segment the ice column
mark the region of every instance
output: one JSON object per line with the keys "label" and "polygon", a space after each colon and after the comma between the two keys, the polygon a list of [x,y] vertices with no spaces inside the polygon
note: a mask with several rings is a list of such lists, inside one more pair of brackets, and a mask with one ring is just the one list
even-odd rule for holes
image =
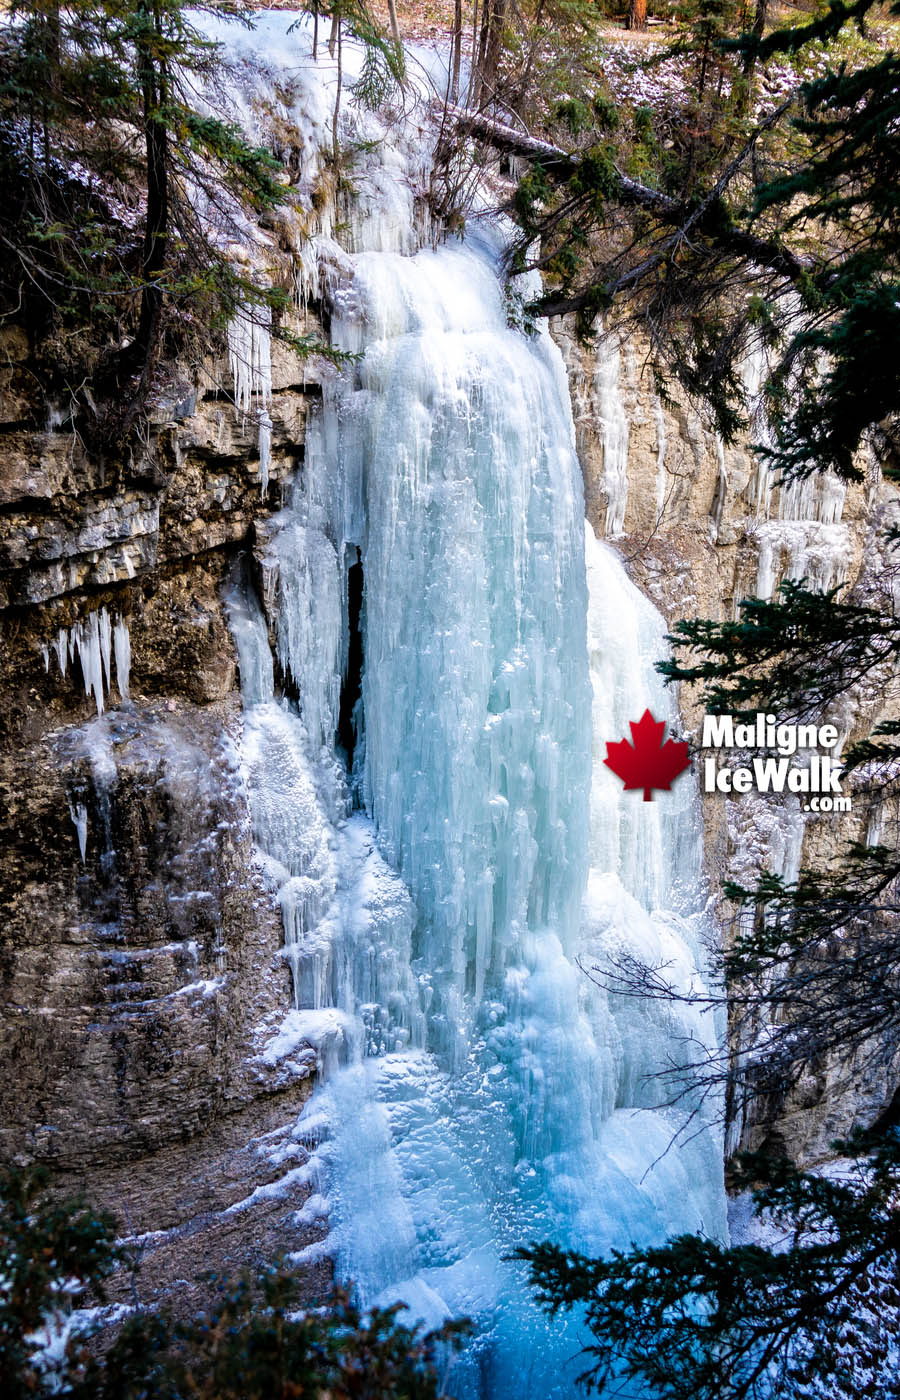
{"label": "ice column", "polygon": [[551,928],[566,946],[572,946],[585,870],[589,731],[581,484],[548,337],[534,344],[506,328],[506,308],[489,262],[464,249],[408,258],[365,255],[358,260],[356,287],[363,325],[340,322],[332,332],[349,340],[370,337],[356,392],[368,411],[346,413],[342,454],[364,461],[367,525],[363,556],[366,584],[364,707],[366,726],[365,795],[385,852],[408,881],[423,924],[419,952],[433,970],[433,1024],[448,1054],[464,1052],[472,1018],[488,987],[502,988],[508,964],[519,960],[531,930]]}
{"label": "ice column", "polygon": [[[607,496],[606,533],[610,538],[619,535],[623,532],[628,488],[627,472],[630,426],[621,395],[621,351],[617,342],[610,336],[601,339],[597,347],[594,381],[594,391],[604,452],[604,487]],[[665,448],[664,435],[659,438],[659,458],[658,471],[662,471]]]}

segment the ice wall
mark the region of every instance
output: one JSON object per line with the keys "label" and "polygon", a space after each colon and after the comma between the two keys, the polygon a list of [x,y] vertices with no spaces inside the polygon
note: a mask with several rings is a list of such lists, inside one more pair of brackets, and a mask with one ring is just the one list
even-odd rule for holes
{"label": "ice wall", "polygon": [[[313,1146],[317,1195],[329,1203],[329,1251],[367,1303],[400,1297],[427,1320],[470,1313],[479,1333],[453,1373],[456,1395],[570,1397],[578,1324],[548,1325],[531,1303],[522,1273],[505,1258],[516,1243],[547,1236],[591,1251],[664,1237],[671,1230],[724,1228],[720,1141],[713,1125],[666,1153],[680,1118],[663,1104],[670,1089],[646,1077],[664,1064],[675,1036],[710,1040],[714,1030],[693,1018],[612,1003],[581,970],[626,949],[666,964],[685,986],[695,979],[702,904],[699,828],[690,779],[671,794],[672,811],[625,793],[601,762],[607,739],[620,736],[648,704],[672,721],[671,702],[652,671],[662,647],[663,620],[629,582],[613,552],[589,536],[586,574],[583,506],[561,365],[546,333],[532,341],[509,329],[493,249],[479,243],[407,257],[362,255],[332,332],[363,355],[357,370],[329,390],[308,438],[307,468],[266,554],[277,609],[276,642],[299,687],[299,714],[265,701],[265,628],[248,604],[233,610],[243,671],[258,702],[247,719],[246,754],[256,830],[281,902],[304,1028],[322,1046],[325,1080],[296,1127],[298,1139]],[[365,574],[362,791],[367,814],[334,818],[324,716],[337,716],[323,697],[345,654],[341,575],[350,549],[361,548]],[[329,1009],[342,1017],[337,1045]],[[288,626],[299,602],[303,628]]]}
{"label": "ice wall", "polygon": [[[808,588],[825,591],[846,580],[851,562],[850,532],[842,517],[847,486],[834,473],[815,471],[803,478],[784,482],[779,471],[770,469],[763,457],[758,455],[748,491],[751,507],[757,519],[755,531],[759,552],[755,594],[762,598],[772,598],[782,580],[805,581]],[[754,440],[769,445],[773,436],[762,394],[770,356],[764,347],[756,346],[744,364],[743,378]]]}
{"label": "ice wall", "polygon": [[534,345],[506,328],[506,306],[489,260],[468,249],[446,249],[412,258],[363,256],[355,279],[361,320],[339,322],[332,332],[352,341],[371,336],[358,379],[370,411],[347,418],[345,452],[365,463],[365,799],[385,851],[412,889],[423,922],[419,953],[433,970],[431,1024],[449,1059],[464,1058],[486,990],[501,990],[509,963],[518,964],[531,931],[549,927],[571,949],[585,864],[589,703],[584,638],[585,603],[581,487],[547,339]]}
{"label": "ice wall", "polygon": [[[623,533],[628,487],[627,471],[629,447],[630,425],[623,401],[621,389],[621,350],[617,341],[610,336],[599,340],[595,355],[594,388],[601,439],[603,446],[604,484],[607,500],[605,525],[607,537],[615,537]],[[664,457],[664,441],[660,448],[660,454]]]}
{"label": "ice wall", "polygon": [[[319,1049],[320,1085],[296,1125],[318,1211],[328,1211],[326,1251],[366,1304],[400,1298],[425,1321],[470,1314],[477,1334],[450,1374],[450,1393],[473,1400],[571,1400],[582,1333],[577,1317],[548,1322],[532,1303],[523,1271],[507,1257],[515,1244],[546,1237],[593,1252],[661,1239],[673,1231],[725,1231],[720,1135],[706,1108],[668,1152],[694,1101],[667,1107],[670,1090],[655,1075],[687,1037],[710,1044],[716,1031],[692,1014],[608,996],[585,971],[626,950],[665,964],[683,986],[698,982],[703,926],[699,823],[692,778],[655,804],[626,793],[601,763],[606,746],[649,706],[672,724],[676,715],[652,668],[662,650],[663,620],[629,582],[614,552],[587,536],[564,368],[545,328],[531,337],[511,327],[497,231],[472,219],[465,241],[405,256],[376,242],[353,254],[331,292],[331,337],[359,360],[328,382],[307,431],[305,464],[260,556],[266,619],[244,579],[229,594],[246,704],[244,758],[257,844],[284,917],[297,1003],[270,1050],[304,1036]],[[364,573],[361,698],[353,714],[353,775],[340,771],[336,740],[350,652],[349,570],[359,557]],[[276,700],[270,636],[295,700]]]}

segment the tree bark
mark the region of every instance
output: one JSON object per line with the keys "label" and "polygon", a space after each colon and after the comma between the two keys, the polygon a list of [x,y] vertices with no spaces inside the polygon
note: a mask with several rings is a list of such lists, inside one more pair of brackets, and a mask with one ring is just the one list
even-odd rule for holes
{"label": "tree bark", "polygon": [[638,32],[645,31],[647,27],[647,0],[629,0],[629,6],[626,18],[626,29]]}
{"label": "tree bark", "polygon": [[502,37],[506,14],[507,0],[483,0],[482,18],[477,60],[478,78],[476,105],[481,105],[492,98],[495,93],[496,81],[502,48]]}
{"label": "tree bark", "polygon": [[396,64],[396,74],[402,85],[406,80],[405,57],[397,16],[395,0],[388,0],[389,19]]}
{"label": "tree bark", "polygon": [[398,54],[402,51],[402,46],[396,10],[395,0],[388,0],[389,20],[391,32],[394,44]]}
{"label": "tree bark", "polygon": [[506,21],[507,7],[508,0],[494,0],[492,19],[486,61],[486,81],[491,85],[491,95],[494,95],[503,47],[503,32]]}
{"label": "tree bark", "polygon": [[461,60],[462,31],[463,25],[462,0],[454,0],[454,24],[452,42],[452,60],[450,94],[450,101],[455,104],[459,98],[459,84]]}
{"label": "tree bark", "polygon": [[[142,295],[139,325],[133,351],[147,363],[153,358],[160,330],[163,295],[159,280],[165,265],[168,249],[169,215],[169,177],[168,133],[163,112],[168,96],[168,77],[164,63],[155,53],[150,32],[136,44],[143,110],[147,187],[147,208],[142,257]],[[161,35],[161,18],[157,4],[140,6],[153,35]]]}

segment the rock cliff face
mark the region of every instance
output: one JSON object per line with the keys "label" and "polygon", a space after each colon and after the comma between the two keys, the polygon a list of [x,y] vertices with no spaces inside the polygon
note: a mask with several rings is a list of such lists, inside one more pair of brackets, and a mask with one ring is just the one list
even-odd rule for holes
{"label": "rock cliff face", "polygon": [[[783,578],[807,579],[814,588],[848,585],[848,598],[893,611],[899,603],[895,573],[884,557],[885,529],[900,520],[900,495],[869,459],[864,483],[847,487],[826,475],[782,491],[746,443],[726,448],[703,425],[696,411],[684,404],[662,406],[646,367],[646,347],[610,333],[588,349],[578,344],[568,320],[553,328],[569,372],[578,449],[584,475],[587,515],[597,535],[607,537],[624,556],[630,573],[670,623],[695,616],[721,620],[736,617],[742,597],[772,597]],[[867,840],[878,829],[884,842],[897,830],[898,812],[874,812],[857,799],[851,814],[806,816],[797,797],[705,795],[704,801],[707,867],[713,891],[727,878],[750,885],[762,867],[794,879],[802,863],[826,868],[848,843]],[[828,1155],[831,1143],[854,1127],[872,1124],[892,1101],[900,1076],[900,1049],[877,1069],[823,1064],[769,1119],[744,1126],[745,1143],[755,1146],[773,1133],[801,1158],[814,1161]],[[900,684],[896,673],[882,675],[868,688],[849,694],[833,718],[843,736],[853,740],[895,709]],[[699,742],[698,696],[683,689],[679,697],[687,734]],[[720,897],[719,911],[726,939],[733,910]],[[760,366],[746,366],[748,393],[759,384]],[[752,422],[749,440],[765,438],[765,424]]]}
{"label": "rock cliff face", "polygon": [[179,1281],[190,1301],[199,1273],[296,1248],[317,1232],[291,1222],[308,1189],[256,1145],[292,1125],[315,1076],[313,1051],[278,1060],[263,1051],[292,1001],[280,915],[255,863],[250,817],[236,757],[241,721],[235,654],[221,604],[221,585],[234,553],[253,545],[255,529],[281,504],[281,483],[302,466],[306,410],[318,388],[292,356],[274,357],[270,486],[261,494],[255,423],[240,420],[222,389],[222,365],[157,409],[144,450],[128,463],[98,465],[66,421],[34,428],[47,407],[20,389],[28,380],[28,344],[21,332],[5,333],[0,469],[0,624],[4,633],[0,678],[6,700],[0,720],[1,939],[0,950],[2,1157],[51,1165],[63,1190],[84,1189],[123,1218],[143,1254],[142,1293]]}

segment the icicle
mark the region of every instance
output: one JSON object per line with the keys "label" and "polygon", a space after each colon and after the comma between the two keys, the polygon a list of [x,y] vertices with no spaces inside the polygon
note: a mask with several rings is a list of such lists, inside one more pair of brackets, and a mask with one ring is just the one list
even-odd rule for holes
{"label": "icicle", "polygon": [[77,623],[72,630],[72,653],[77,647],[87,697],[93,694],[98,715],[102,715],[104,708],[103,667],[98,613],[94,612],[84,621]]}
{"label": "icicle", "polygon": [[302,714],[313,753],[333,742],[339,718],[342,658],[343,610],[342,581],[336,549],[324,531],[311,525],[288,523],[274,538],[265,562],[269,568],[278,560],[278,603],[277,628],[278,654],[283,668],[297,684],[301,697]]}
{"label": "icicle", "polygon": [[69,632],[64,628],[60,628],[58,634],[57,639],[51,643],[51,649],[55,650],[63,679],[66,673],[69,654],[70,636]]}
{"label": "icicle", "polygon": [[129,698],[131,652],[130,637],[127,622],[121,618],[117,618],[113,632],[117,684],[120,696],[124,700]]}
{"label": "icicle", "polygon": [[93,698],[99,715],[103,713],[112,682],[112,656],[115,655],[118,689],[122,699],[127,699],[129,694],[130,642],[127,624],[120,616],[112,621],[105,606],[83,619],[75,622],[70,629],[60,628],[56,638],[42,650],[48,671],[51,652],[56,654],[62,677],[65,677],[69,660],[79,656],[86,695]]}
{"label": "icicle", "polygon": [[108,692],[111,686],[111,623],[107,609],[104,607],[99,611],[98,620],[99,637],[106,691]]}
{"label": "icicle", "polygon": [[270,309],[264,305],[250,309],[244,305],[238,309],[228,327],[227,335],[236,410],[243,415],[250,412],[254,399],[259,407],[266,407],[271,401],[271,360]]}
{"label": "icicle", "polygon": [[652,410],[656,432],[657,446],[656,505],[656,525],[661,522],[666,505],[667,489],[667,476],[665,464],[667,442],[664,413],[660,399],[655,394],[652,399]]}
{"label": "icicle", "polygon": [[629,423],[622,399],[620,383],[621,354],[619,346],[611,338],[600,340],[597,351],[594,385],[604,453],[604,487],[607,499],[605,533],[609,538],[623,533],[628,490]]}
{"label": "icicle", "polygon": [[266,306],[251,308],[240,306],[228,326],[227,335],[236,411],[242,415],[248,414],[255,400],[257,412],[259,461],[261,493],[265,497],[268,485],[270,461],[272,421],[268,411],[272,397],[271,346],[271,310]]}
{"label": "icicle", "polygon": [[261,494],[264,499],[268,490],[271,444],[272,420],[266,408],[259,411],[259,434],[258,438],[260,479]]}
{"label": "icicle", "polygon": [[817,472],[803,478],[789,481],[781,487],[779,506],[779,518],[788,521],[813,521],[827,525],[837,524],[841,521],[847,485],[834,474]]}
{"label": "icicle", "polygon": [[86,805],[80,801],[74,805],[70,797],[68,802],[70,814],[77,833],[82,864],[86,864],[86,850],[88,817]]}
{"label": "icicle", "polygon": [[266,623],[254,590],[248,585],[243,585],[239,570],[230,579],[224,591],[224,599],[229,626],[237,649],[242,700],[246,708],[274,700],[274,670]]}

